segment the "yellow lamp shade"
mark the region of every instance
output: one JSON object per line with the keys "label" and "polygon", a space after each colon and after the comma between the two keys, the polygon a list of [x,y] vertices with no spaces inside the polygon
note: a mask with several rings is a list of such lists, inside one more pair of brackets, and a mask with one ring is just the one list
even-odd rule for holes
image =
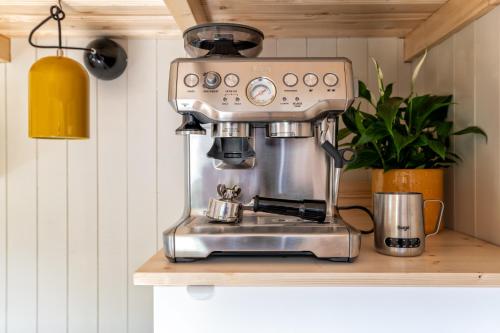
{"label": "yellow lamp shade", "polygon": [[89,77],[82,65],[71,59],[60,55],[44,57],[33,64],[29,73],[29,136],[33,138],[60,139],[83,139],[89,137]]}

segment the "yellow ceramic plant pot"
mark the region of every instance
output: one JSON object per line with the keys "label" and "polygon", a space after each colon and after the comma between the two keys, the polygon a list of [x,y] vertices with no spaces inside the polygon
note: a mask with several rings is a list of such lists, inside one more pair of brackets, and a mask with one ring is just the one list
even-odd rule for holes
{"label": "yellow ceramic plant pot", "polygon": [[[444,169],[396,169],[385,172],[381,169],[372,169],[372,192],[418,192],[422,193],[424,199],[436,199],[443,200],[444,192]],[[425,233],[432,233],[435,229],[441,206],[437,203],[431,203],[426,204],[424,213],[425,217]],[[441,229],[445,226],[442,222]]]}

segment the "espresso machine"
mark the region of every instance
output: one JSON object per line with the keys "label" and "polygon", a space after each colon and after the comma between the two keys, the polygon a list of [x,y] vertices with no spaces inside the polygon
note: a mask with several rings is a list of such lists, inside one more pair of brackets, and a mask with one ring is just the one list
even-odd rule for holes
{"label": "espresso machine", "polygon": [[163,233],[164,251],[167,258],[176,262],[189,261],[220,255],[309,255],[333,261],[351,262],[358,256],[360,248],[360,232],[343,221],[337,210],[337,199],[342,168],[347,161],[345,151],[337,148],[336,137],[338,116],[347,110],[354,101],[352,63],[346,58],[256,58],[262,49],[263,33],[256,29],[238,24],[203,24],[184,31],[184,46],[191,58],[176,59],[170,64],[169,101],[176,112],[182,115],[182,123],[175,133],[185,136],[186,188],[187,198],[183,217],[177,224]]}

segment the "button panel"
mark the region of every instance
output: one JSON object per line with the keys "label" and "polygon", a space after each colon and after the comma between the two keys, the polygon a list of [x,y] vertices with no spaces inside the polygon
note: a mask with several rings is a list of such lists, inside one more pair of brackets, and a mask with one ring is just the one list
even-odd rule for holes
{"label": "button panel", "polygon": [[389,237],[385,239],[385,243],[388,247],[403,248],[418,248],[421,244],[421,242],[419,238],[393,238]]}
{"label": "button panel", "polygon": [[[178,79],[176,87],[169,96],[170,101],[174,100],[177,111],[196,111],[205,114],[208,118],[220,121],[268,121],[278,119],[303,120],[316,118],[320,113],[337,110],[343,111],[353,98],[351,64],[344,59],[331,58],[313,59],[299,58],[255,59],[242,59],[221,60],[207,59],[178,59],[174,69]],[[202,84],[192,85],[195,76],[200,78]],[[267,89],[256,83],[264,83]],[[251,82],[254,90],[248,89]],[[188,79],[182,80],[192,74]]]}

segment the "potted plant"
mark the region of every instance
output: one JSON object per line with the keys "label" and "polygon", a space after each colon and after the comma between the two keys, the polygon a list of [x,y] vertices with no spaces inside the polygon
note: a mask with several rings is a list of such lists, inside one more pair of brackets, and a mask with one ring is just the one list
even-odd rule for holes
{"label": "potted plant", "polygon": [[[425,59],[425,54],[413,72],[410,96],[405,98],[392,96],[393,84],[384,85],[382,71],[376,61],[373,59],[377,71],[379,95],[378,101],[363,82],[359,81],[359,96],[375,109],[374,113],[363,112],[360,108],[361,103],[348,109],[342,116],[346,128],[339,130],[339,141],[352,134],[350,142],[345,144],[351,147],[355,153],[353,160],[348,164],[347,169],[372,168],[372,192],[422,192],[425,199],[443,199],[443,187],[444,169],[460,161],[461,157],[450,151],[450,137],[455,135],[478,134],[487,139],[486,133],[480,127],[472,126],[456,131],[453,127],[453,122],[447,119],[449,107],[452,103],[452,95],[418,95],[414,93],[414,84],[419,71]],[[425,210],[425,231],[430,233],[434,230],[440,207],[428,205]]]}

